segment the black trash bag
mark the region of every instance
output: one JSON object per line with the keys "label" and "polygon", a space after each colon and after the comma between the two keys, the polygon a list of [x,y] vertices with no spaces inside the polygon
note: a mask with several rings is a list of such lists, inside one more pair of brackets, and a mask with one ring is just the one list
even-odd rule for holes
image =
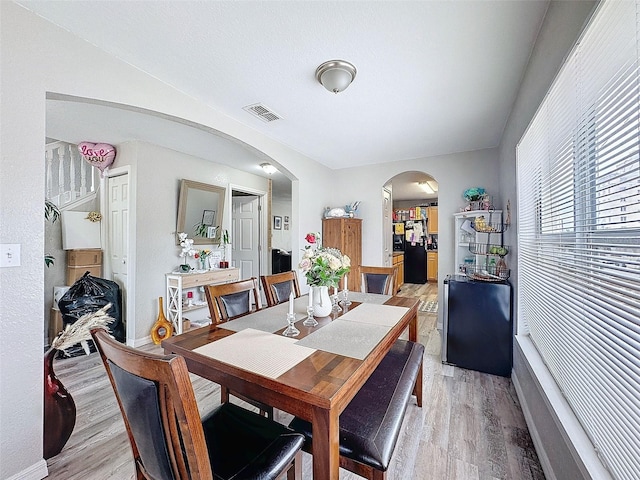
{"label": "black trash bag", "polygon": [[[95,312],[110,302],[111,307],[107,313],[115,320],[107,326],[110,333],[116,340],[121,342],[125,341],[124,328],[122,320],[122,304],[121,291],[117,283],[106,279],[91,276],[88,270],[82,277],[78,279],[62,297],[58,303],[63,318],[63,328],[73,323],[86,314]],[[87,354],[80,343],[64,351],[63,357],[72,357]],[[90,351],[95,352],[96,350],[92,340],[88,340]]]}

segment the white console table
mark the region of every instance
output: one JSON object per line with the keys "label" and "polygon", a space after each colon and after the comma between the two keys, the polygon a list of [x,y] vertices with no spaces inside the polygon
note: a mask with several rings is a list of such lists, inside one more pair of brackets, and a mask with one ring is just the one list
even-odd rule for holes
{"label": "white console table", "polygon": [[239,280],[239,268],[227,268],[207,271],[200,273],[170,273],[166,274],[166,293],[167,317],[172,323],[177,334],[182,334],[183,318],[183,314],[189,311],[204,308],[208,308],[208,304],[188,306],[183,305],[183,291],[192,288],[208,285],[234,282]]}

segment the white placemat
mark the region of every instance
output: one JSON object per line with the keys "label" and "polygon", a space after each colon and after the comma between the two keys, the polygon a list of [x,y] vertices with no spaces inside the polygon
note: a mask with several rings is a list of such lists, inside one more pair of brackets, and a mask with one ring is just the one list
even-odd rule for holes
{"label": "white placemat", "polygon": [[[227,322],[221,323],[218,327],[237,332],[249,328],[271,333],[275,332],[287,326],[287,321],[286,317],[289,309],[289,303],[288,301],[272,307],[265,308],[249,315]],[[306,308],[308,304],[307,296],[294,299],[294,312],[296,315],[296,321],[306,318]]]}
{"label": "white placemat", "polygon": [[316,351],[312,348],[297,345],[295,339],[267,333],[253,329],[247,329],[202,346],[193,351],[228,364],[271,378],[276,378],[283,374]]}
{"label": "white placemat", "polygon": [[387,295],[358,292],[349,292],[348,299],[351,301],[376,304],[380,305],[385,303],[389,299],[393,296]]}
{"label": "white placemat", "polygon": [[340,320],[355,322],[393,327],[409,309],[405,307],[363,303],[341,316]]}
{"label": "white placemat", "polygon": [[[296,345],[307,347],[363,360],[371,351],[384,337],[390,329],[390,327],[368,323],[363,323],[341,320],[342,317],[322,327],[296,343]],[[364,304],[353,310],[355,311],[362,307]]]}

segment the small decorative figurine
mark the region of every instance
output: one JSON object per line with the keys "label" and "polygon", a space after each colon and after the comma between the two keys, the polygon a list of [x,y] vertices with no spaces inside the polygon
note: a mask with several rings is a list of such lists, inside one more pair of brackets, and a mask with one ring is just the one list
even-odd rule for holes
{"label": "small decorative figurine", "polygon": [[355,217],[355,213],[358,207],[361,202],[357,201],[343,207],[335,207],[333,208],[329,207],[325,207],[324,218],[334,218],[347,217],[351,218]]}

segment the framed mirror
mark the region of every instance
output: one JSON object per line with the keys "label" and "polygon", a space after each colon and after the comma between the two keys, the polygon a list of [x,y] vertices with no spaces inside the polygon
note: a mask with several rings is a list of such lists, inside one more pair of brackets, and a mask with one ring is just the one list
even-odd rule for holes
{"label": "framed mirror", "polygon": [[215,244],[220,242],[220,238],[226,188],[184,179],[181,179],[178,207],[178,213],[176,236],[177,245],[180,244],[177,233],[186,232],[189,238],[194,240],[194,244]]}

